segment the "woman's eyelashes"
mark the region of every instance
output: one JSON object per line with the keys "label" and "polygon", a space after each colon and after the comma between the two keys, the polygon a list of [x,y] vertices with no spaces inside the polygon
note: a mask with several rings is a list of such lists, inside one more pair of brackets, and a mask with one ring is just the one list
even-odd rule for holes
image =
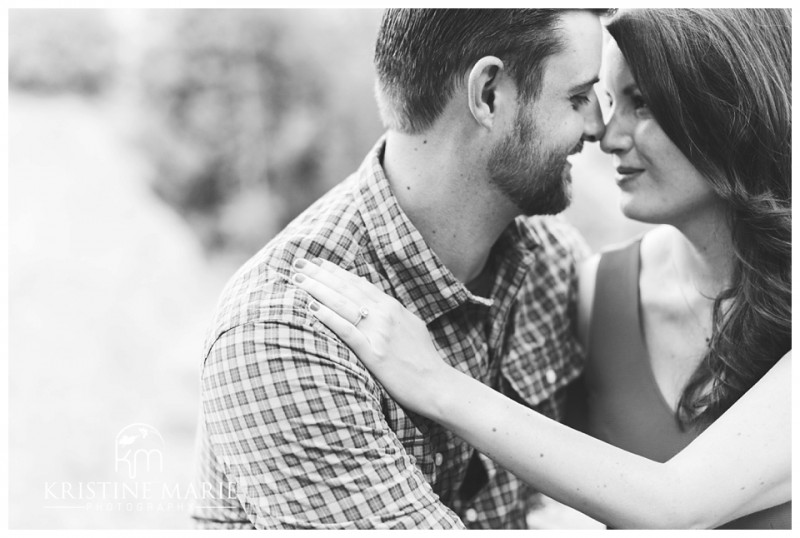
{"label": "woman's eyelashes", "polygon": [[636,110],[645,109],[649,108],[646,101],[641,94],[636,93],[631,96],[632,107]]}
{"label": "woman's eyelashes", "polygon": [[[649,107],[647,102],[641,94],[637,92],[633,92],[623,95],[620,102],[624,107],[626,104],[628,109],[641,114],[645,113],[649,114]],[[609,111],[613,110],[615,105],[615,101],[610,94],[606,94],[607,100],[607,107]]]}

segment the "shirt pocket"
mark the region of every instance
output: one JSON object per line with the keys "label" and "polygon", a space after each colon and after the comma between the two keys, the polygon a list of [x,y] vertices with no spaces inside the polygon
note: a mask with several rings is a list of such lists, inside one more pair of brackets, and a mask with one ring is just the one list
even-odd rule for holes
{"label": "shirt pocket", "polygon": [[[510,388],[523,403],[531,407],[535,407],[554,397],[559,390],[565,387],[580,375],[583,365],[583,353],[568,316],[564,312],[560,314],[552,314],[545,320],[539,320],[535,327],[527,327],[521,335],[510,335],[507,350],[500,371],[506,388]],[[534,323],[530,319],[525,323]]]}

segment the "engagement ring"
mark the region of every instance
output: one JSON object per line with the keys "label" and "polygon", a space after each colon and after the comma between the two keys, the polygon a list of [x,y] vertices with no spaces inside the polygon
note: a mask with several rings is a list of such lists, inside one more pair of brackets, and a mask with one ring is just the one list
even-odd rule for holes
{"label": "engagement ring", "polygon": [[368,316],[369,312],[365,307],[363,307],[359,309],[358,317],[354,323],[354,326],[358,326],[358,325],[362,320]]}

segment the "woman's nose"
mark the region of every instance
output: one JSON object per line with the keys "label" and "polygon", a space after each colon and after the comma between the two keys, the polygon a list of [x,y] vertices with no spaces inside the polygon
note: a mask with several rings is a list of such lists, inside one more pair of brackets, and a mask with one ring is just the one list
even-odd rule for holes
{"label": "woman's nose", "polygon": [[632,139],[630,131],[616,113],[612,113],[604,129],[604,133],[600,141],[600,147],[603,152],[611,154],[626,151],[632,147]]}

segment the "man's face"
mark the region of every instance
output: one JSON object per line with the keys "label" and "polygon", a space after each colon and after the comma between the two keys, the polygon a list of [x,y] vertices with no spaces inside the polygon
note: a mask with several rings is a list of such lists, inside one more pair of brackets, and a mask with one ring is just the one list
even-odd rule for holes
{"label": "man's face", "polygon": [[593,87],[598,78],[602,46],[602,32],[598,17],[586,11],[572,11],[561,15],[564,51],[551,56],[545,61],[541,91],[537,99],[531,103],[520,99],[513,124],[492,150],[488,163],[489,180],[526,215],[559,213],[569,205],[571,186],[570,164],[566,157],[581,151],[584,139],[597,140],[603,136],[603,122],[597,98]]}

